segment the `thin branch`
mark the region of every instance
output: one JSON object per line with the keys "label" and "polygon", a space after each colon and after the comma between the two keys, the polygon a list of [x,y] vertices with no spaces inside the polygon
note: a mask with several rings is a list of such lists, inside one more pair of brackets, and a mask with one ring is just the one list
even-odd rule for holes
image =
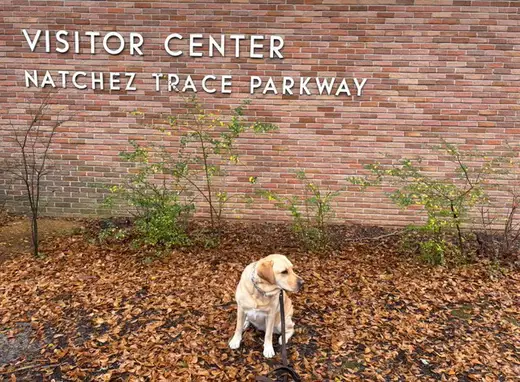
{"label": "thin branch", "polygon": [[407,231],[406,229],[402,229],[400,230],[394,231],[390,233],[381,235],[376,237],[364,238],[357,239],[347,240],[347,242],[356,243],[360,243],[368,241],[376,241],[385,238],[394,236],[399,235]]}
{"label": "thin branch", "polygon": [[8,375],[16,373],[23,371],[34,369],[45,369],[49,368],[56,367],[63,365],[65,363],[55,363],[53,364],[42,365],[36,364],[30,365],[11,370],[12,371],[1,372],[0,375]]}

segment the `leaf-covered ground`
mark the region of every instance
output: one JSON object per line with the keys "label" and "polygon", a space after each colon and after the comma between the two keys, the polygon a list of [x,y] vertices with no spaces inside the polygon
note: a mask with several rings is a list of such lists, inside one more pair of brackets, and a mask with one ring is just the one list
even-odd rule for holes
{"label": "leaf-covered ground", "polygon": [[451,269],[425,267],[396,254],[391,236],[386,242],[370,241],[364,245],[349,240],[365,233],[354,230],[342,232],[346,240],[340,249],[323,256],[307,254],[297,248],[286,227],[277,225],[233,226],[227,229],[219,249],[175,251],[159,260],[147,261],[143,254],[127,245],[101,245],[81,235],[47,240],[43,247],[47,256],[42,260],[23,255],[4,260],[0,267],[0,380],[111,381],[248,381],[265,374],[280,361],[280,347],[276,345],[277,357],[268,361],[262,357],[262,334],[250,329],[245,333],[242,348],[233,352],[226,345],[234,330],[235,310],[234,293],[241,271],[250,262],[273,252],[287,254],[306,283],[304,291],[293,295],[297,331],[289,347],[291,362],[305,381],[350,381],[354,380],[387,381],[441,380],[448,381],[514,381],[520,374],[520,271],[480,264]]}
{"label": "leaf-covered ground", "polygon": [[[30,229],[30,219],[27,217],[13,215],[9,214],[4,210],[0,208],[0,262],[5,259],[13,256],[20,252],[30,252],[32,248]],[[69,219],[45,218],[39,218],[39,237],[43,238],[57,236],[68,235],[81,229],[81,222]]]}

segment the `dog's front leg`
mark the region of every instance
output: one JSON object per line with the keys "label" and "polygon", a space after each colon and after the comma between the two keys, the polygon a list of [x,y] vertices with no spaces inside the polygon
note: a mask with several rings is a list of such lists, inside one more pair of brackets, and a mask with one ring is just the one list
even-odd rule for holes
{"label": "dog's front leg", "polygon": [[264,357],[268,358],[272,358],[275,354],[275,353],[272,342],[273,333],[275,321],[275,314],[269,314],[266,318],[266,324],[264,342],[264,348],[263,353]]}
{"label": "dog's front leg", "polygon": [[232,349],[238,349],[240,346],[241,341],[242,337],[242,333],[246,316],[244,311],[239,305],[237,308],[237,318],[236,327],[234,335],[230,341],[229,342],[229,347]]}

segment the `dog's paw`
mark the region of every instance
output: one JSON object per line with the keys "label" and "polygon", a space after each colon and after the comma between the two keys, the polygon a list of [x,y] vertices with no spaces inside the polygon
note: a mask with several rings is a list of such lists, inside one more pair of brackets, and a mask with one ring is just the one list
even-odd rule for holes
{"label": "dog's paw", "polygon": [[232,349],[238,349],[240,347],[241,339],[242,338],[237,338],[235,335],[229,342],[229,347]]}
{"label": "dog's paw", "polygon": [[275,352],[273,346],[271,345],[264,345],[263,355],[267,358],[271,358],[275,356]]}
{"label": "dog's paw", "polygon": [[[288,332],[290,333],[286,334],[286,343],[288,344],[293,334],[293,332]],[[282,337],[280,334],[279,339],[279,344],[282,345]]]}

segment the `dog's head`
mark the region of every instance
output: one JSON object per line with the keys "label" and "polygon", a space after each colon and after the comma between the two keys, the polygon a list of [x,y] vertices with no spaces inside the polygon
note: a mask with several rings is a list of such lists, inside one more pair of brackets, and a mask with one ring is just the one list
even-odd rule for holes
{"label": "dog's head", "polygon": [[298,276],[297,276],[293,270],[293,264],[285,256],[278,254],[272,254],[258,261],[257,268],[257,275],[268,283],[275,285],[287,291],[297,292],[302,288],[304,281]]}

